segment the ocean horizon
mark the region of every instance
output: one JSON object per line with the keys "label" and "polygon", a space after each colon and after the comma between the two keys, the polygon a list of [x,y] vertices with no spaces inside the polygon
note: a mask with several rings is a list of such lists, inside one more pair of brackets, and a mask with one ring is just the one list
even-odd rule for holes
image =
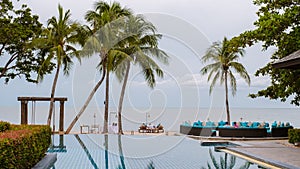
{"label": "ocean horizon", "polygon": [[[226,113],[225,108],[173,108],[124,108],[123,113],[123,131],[137,131],[139,127],[142,123],[150,123],[154,125],[160,124],[164,126],[165,131],[179,131],[179,125],[186,121],[194,122],[195,121],[208,121],[206,120],[217,121],[226,120]],[[284,123],[289,122],[293,127],[300,128],[299,113],[299,108],[230,108],[231,121],[241,121],[241,117],[243,121],[252,121],[267,122],[271,123],[275,121]],[[83,114],[73,128],[71,132],[80,132],[80,125],[92,125],[97,124],[103,127],[103,117],[104,107],[98,108],[88,108]],[[46,124],[48,113],[48,106],[36,106],[35,111],[32,108],[30,103],[28,106],[28,124]],[[20,124],[20,107],[7,107],[2,106],[0,109],[0,120],[9,122],[15,124]],[[66,130],[69,125],[76,115],[79,109],[69,107],[65,107],[65,112],[64,129]],[[117,122],[116,109],[111,108],[109,114],[109,124]],[[58,130],[59,118],[59,111],[58,106],[55,109],[54,121],[55,127]],[[51,125],[53,127],[53,119]]]}

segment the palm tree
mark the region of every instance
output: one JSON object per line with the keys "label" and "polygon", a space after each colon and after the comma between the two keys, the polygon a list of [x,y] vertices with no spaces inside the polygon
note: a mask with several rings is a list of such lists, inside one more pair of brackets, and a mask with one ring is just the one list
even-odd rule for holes
{"label": "palm tree", "polygon": [[[116,73],[119,80],[123,80],[123,83],[119,100],[118,111],[118,133],[123,135],[122,122],[122,109],[125,92],[127,82],[130,70],[131,60],[134,64],[138,64],[142,68],[143,74],[150,87],[153,88],[155,85],[155,71],[158,77],[163,77],[163,73],[160,68],[152,58],[154,57],[166,65],[168,62],[168,55],[163,51],[158,48],[158,41],[161,37],[161,35],[155,34],[156,29],[152,23],[146,21],[140,14],[136,16],[130,16],[126,18],[124,29],[124,33],[127,37],[119,43],[123,52],[128,54],[132,59],[125,58],[125,60],[115,69],[117,69]],[[122,56],[117,59],[122,59]]]}
{"label": "palm tree", "polygon": [[102,76],[93,89],[87,99],[85,103],[66,131],[66,133],[69,133],[79,118],[83,113],[96,92],[104,80],[106,75],[106,88],[105,101],[104,124],[103,133],[108,133],[108,116],[109,94],[109,73],[111,72],[112,68],[110,63],[112,63],[110,57],[117,53],[112,48],[117,42],[117,37],[120,28],[114,24],[114,21],[124,16],[131,15],[131,10],[126,8],[122,8],[120,4],[114,1],[110,6],[108,3],[101,1],[97,1],[94,6],[95,9],[87,12],[85,18],[92,27],[91,31],[92,35],[88,40],[81,54],[91,56],[95,53],[99,53],[101,60],[98,66],[102,71]]}
{"label": "palm tree", "polygon": [[64,75],[68,75],[73,62],[72,60],[74,56],[80,61],[79,53],[76,49],[72,44],[83,44],[85,36],[79,34],[82,33],[82,29],[80,25],[70,20],[71,14],[69,9],[64,13],[63,9],[59,4],[58,6],[59,18],[53,17],[48,20],[48,27],[44,31],[44,38],[36,39],[34,43],[41,48],[40,54],[48,56],[40,67],[38,79],[41,80],[43,79],[43,70],[50,65],[52,60],[55,59],[56,61],[56,70],[52,86],[51,93],[50,98],[51,96],[50,104],[49,113],[47,121],[47,124],[50,125],[52,113],[53,112],[55,89],[56,91],[56,86],[61,67],[63,66]]}
{"label": "palm tree", "polygon": [[225,84],[225,102],[226,106],[227,120],[228,124],[230,124],[230,117],[228,97],[228,79],[229,77],[233,97],[236,93],[236,79],[234,75],[232,69],[237,73],[245,80],[248,85],[250,85],[250,78],[245,68],[241,63],[237,62],[239,58],[244,56],[244,50],[238,47],[234,47],[225,37],[222,42],[214,42],[212,46],[207,50],[205,55],[201,58],[204,63],[210,61],[214,62],[202,68],[200,72],[204,75],[204,74],[208,74],[208,81],[212,80],[211,83],[209,93],[211,93],[218,79],[220,79],[220,84]]}

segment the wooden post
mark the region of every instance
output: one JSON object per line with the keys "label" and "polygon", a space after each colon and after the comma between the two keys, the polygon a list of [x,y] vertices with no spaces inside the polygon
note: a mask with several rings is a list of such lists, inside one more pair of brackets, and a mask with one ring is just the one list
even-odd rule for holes
{"label": "wooden post", "polygon": [[21,101],[21,124],[28,124],[28,101]]}
{"label": "wooden post", "polygon": [[59,126],[59,130],[60,132],[64,132],[64,101],[60,101],[60,111]]}

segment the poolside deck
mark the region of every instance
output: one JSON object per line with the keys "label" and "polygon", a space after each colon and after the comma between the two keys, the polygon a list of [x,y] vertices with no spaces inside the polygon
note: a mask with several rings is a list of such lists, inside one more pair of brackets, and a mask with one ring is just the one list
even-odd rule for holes
{"label": "poolside deck", "polygon": [[261,163],[261,165],[262,165],[268,168],[281,168],[296,169],[300,169],[300,147],[296,147],[288,143],[287,140],[270,140],[266,141],[260,140],[262,141],[238,141],[232,142],[240,145],[242,146],[232,147],[226,147],[223,149],[219,149],[222,151],[238,156],[247,160],[253,160],[253,162],[257,161]]}

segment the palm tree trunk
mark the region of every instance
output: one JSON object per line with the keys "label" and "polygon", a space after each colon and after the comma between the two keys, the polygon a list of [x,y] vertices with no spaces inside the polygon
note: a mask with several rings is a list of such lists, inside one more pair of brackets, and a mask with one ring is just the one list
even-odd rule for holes
{"label": "palm tree trunk", "polygon": [[127,68],[125,73],[125,77],[124,78],[122,87],[120,96],[119,100],[118,111],[118,134],[123,134],[122,125],[122,109],[124,97],[127,83],[130,69],[130,61],[127,61]]}
{"label": "palm tree trunk", "polygon": [[228,80],[227,75],[227,70],[225,73],[225,98],[226,106],[227,120],[229,126],[230,124],[230,115],[229,108],[228,93],[228,89],[227,78]]}
{"label": "palm tree trunk", "polygon": [[110,74],[109,70],[107,70],[106,75],[106,85],[105,100],[105,107],[104,118],[104,122],[103,133],[108,133],[108,114],[109,98],[109,72]]}
{"label": "palm tree trunk", "polygon": [[[47,125],[50,125],[51,121],[52,114],[53,110],[54,102],[54,96],[55,94],[56,86],[58,79],[60,68],[60,64],[58,64],[56,70],[55,76],[53,81],[51,93],[50,98],[50,105],[48,118],[47,123]],[[55,130],[54,127],[53,130]]]}
{"label": "palm tree trunk", "polygon": [[66,131],[66,134],[70,134],[69,133],[75,124],[83,113],[89,104],[91,100],[95,94],[98,89],[101,85],[105,77],[106,73],[106,69],[104,68],[103,67],[103,71],[101,79],[99,80],[91,92],[82,108],[80,110],[76,117],[75,117],[69,126]]}

